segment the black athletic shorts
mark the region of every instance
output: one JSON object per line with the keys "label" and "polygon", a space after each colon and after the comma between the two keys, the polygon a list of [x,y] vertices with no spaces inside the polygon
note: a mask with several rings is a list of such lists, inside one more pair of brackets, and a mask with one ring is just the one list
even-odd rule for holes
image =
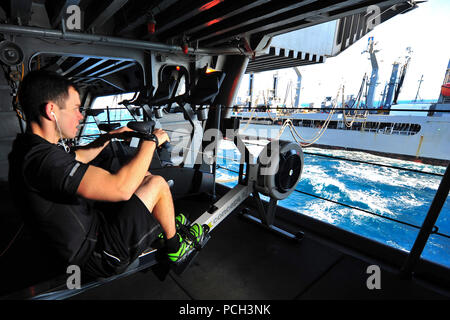
{"label": "black athletic shorts", "polygon": [[101,220],[97,237],[98,241],[93,252],[82,269],[88,276],[101,277],[107,277],[112,275],[121,273],[143,252],[150,247],[152,243],[162,231],[160,225],[141,200],[134,194],[128,201],[116,202],[99,202],[95,204],[94,208],[99,211],[100,220]]}

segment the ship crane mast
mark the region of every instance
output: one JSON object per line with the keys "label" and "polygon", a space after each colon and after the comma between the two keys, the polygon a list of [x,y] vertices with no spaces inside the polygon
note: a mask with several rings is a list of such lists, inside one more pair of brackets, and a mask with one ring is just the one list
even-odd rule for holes
{"label": "ship crane mast", "polygon": [[424,80],[423,79],[423,73],[421,76],[421,79],[418,81],[419,83],[416,95],[414,101],[414,102],[418,102],[417,101],[419,97],[419,93],[421,85]]}
{"label": "ship crane mast", "polygon": [[378,71],[379,69],[376,54],[380,50],[375,50],[374,45],[375,45],[373,37],[369,37],[368,42],[368,46],[367,50],[363,51],[363,53],[369,53],[372,67],[372,71],[368,85],[368,89],[367,96],[366,100],[367,108],[374,108],[374,99],[375,91],[378,79]]}
{"label": "ship crane mast", "polygon": [[407,49],[406,47],[407,53],[407,54],[405,57],[405,62],[402,67],[401,69],[401,73],[400,74],[399,79],[395,93],[394,99],[392,104],[397,104],[397,101],[403,84],[408,67],[411,59],[412,50],[409,46]]}

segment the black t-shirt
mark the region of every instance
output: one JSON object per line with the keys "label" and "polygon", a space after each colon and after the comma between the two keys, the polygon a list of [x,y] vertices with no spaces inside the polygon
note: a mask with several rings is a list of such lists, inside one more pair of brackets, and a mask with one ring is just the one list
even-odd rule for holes
{"label": "black t-shirt", "polygon": [[75,154],[66,152],[59,147],[32,133],[18,134],[9,157],[9,181],[16,205],[20,208],[25,221],[31,227],[35,234],[47,243],[65,263],[82,265],[94,249],[97,239],[99,220],[97,213],[92,209],[91,202],[76,194],[79,185],[87,169],[88,165],[75,160]]}

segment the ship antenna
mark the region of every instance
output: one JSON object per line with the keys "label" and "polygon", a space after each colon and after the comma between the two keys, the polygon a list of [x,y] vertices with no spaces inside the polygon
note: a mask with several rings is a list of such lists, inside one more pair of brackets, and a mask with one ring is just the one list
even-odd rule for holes
{"label": "ship antenna", "polygon": [[418,96],[419,98],[419,93],[421,85],[423,81],[423,75],[422,73],[420,80],[418,80],[419,83],[416,95],[414,101],[415,102],[417,102]]}

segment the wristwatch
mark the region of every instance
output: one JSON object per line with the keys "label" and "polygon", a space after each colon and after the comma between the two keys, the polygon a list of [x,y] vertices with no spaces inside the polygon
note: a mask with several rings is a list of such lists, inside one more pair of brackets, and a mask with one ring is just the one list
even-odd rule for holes
{"label": "wristwatch", "polygon": [[142,138],[145,140],[150,141],[154,141],[156,145],[157,148],[159,146],[159,142],[157,137],[156,135],[152,133],[153,134],[147,134]]}

